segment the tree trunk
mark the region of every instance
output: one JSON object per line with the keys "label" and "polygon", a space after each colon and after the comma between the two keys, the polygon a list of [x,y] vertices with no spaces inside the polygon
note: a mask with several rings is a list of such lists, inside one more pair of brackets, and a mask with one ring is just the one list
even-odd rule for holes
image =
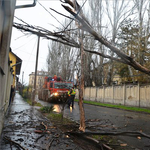
{"label": "tree trunk", "polygon": [[80,125],[79,130],[83,131],[84,133],[85,131],[85,116],[83,104],[83,97],[84,83],[84,56],[83,41],[83,31],[81,31],[81,36],[79,40],[80,40],[81,48],[80,47],[81,53],[81,78],[80,87],[79,98],[79,102],[80,116]]}

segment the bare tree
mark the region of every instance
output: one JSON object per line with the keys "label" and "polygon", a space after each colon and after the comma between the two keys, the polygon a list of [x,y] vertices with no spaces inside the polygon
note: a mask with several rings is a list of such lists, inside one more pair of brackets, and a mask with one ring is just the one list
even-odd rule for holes
{"label": "bare tree", "polygon": [[[88,9],[88,14],[85,15],[88,16],[88,17],[94,30],[98,33],[102,34],[106,37],[109,36],[109,38],[113,44],[115,44],[117,40],[117,36],[118,30],[122,21],[127,17],[133,14],[133,11],[132,11],[134,7],[127,7],[131,1],[118,0],[112,1],[111,2],[107,0],[104,1],[100,0],[91,0],[93,1],[88,1],[91,9]],[[95,85],[100,86],[98,85],[102,85],[103,82],[104,84],[103,68],[104,58],[100,56],[96,56],[91,53],[92,54],[86,54],[86,58],[88,58],[86,61],[88,66],[86,70],[91,73],[86,73],[85,78],[85,82],[91,81],[90,80],[90,75],[92,75],[92,80],[95,81]],[[97,44],[97,41],[96,41],[89,36],[91,35],[87,35],[87,31],[86,33],[84,43],[85,48],[90,49],[96,50],[102,54],[107,54],[111,55],[111,57],[115,56],[116,57],[113,52],[110,51],[100,43]],[[112,68],[113,70],[113,62],[111,59],[109,64],[107,78],[107,83],[110,84],[111,82],[112,77],[113,73]]]}
{"label": "bare tree", "polygon": [[[94,83],[97,87],[98,86],[102,85],[103,81],[103,58],[100,56],[95,55],[86,53],[87,58],[86,61],[87,68],[85,82],[89,83],[86,85],[90,86],[92,85],[92,81],[94,81]],[[88,0],[91,12],[85,16],[90,16],[90,21],[93,27],[97,32],[102,33],[102,19],[103,13],[102,0],[96,1],[98,0],[90,0],[89,2]],[[88,36],[86,36],[86,40],[84,42],[84,46],[88,49],[97,49],[100,53],[104,53],[102,44],[96,42],[95,39],[92,38],[90,34],[89,35],[87,31]],[[102,9],[99,9],[100,8]],[[89,72],[91,73],[88,73]]]}
{"label": "bare tree", "polygon": [[144,57],[143,53],[144,53],[141,47],[142,47],[142,42],[141,44],[142,39],[141,41],[142,37],[143,23],[144,15],[147,8],[146,9],[147,5],[147,2],[149,1],[144,0],[140,1],[136,0],[133,0],[135,4],[137,10],[138,16],[139,29],[138,42],[138,57],[140,64],[144,65],[143,64],[144,58],[142,57]]}
{"label": "bare tree", "polygon": [[[127,7],[128,6],[130,1],[123,0],[119,1],[121,0],[116,0],[109,2],[111,1],[105,0],[106,4],[106,12],[108,13],[106,13],[111,26],[112,32],[111,32],[112,34],[111,39],[110,39],[112,44],[115,44],[117,39],[116,40],[117,36],[117,35],[120,24],[124,19],[125,18],[130,15],[131,11],[128,10]],[[113,75],[113,68],[114,64],[112,60],[111,59],[109,65],[108,69],[107,80],[107,84],[109,85],[111,84],[111,80]],[[113,58],[114,55],[114,53],[112,50],[110,54]],[[111,8],[112,6],[112,10]]]}
{"label": "bare tree", "polygon": [[60,43],[56,42],[51,42],[49,45],[49,51],[47,57],[47,61],[48,71],[51,76],[56,75],[61,76],[64,80],[71,81],[73,79],[74,67],[74,55],[75,51],[72,50],[71,47],[69,47]]}
{"label": "bare tree", "polygon": [[[147,68],[146,68],[136,61],[131,57],[124,53],[118,48],[115,46],[105,38],[101,35],[100,35],[94,30],[85,17],[83,17],[78,14],[77,13],[75,9],[74,11],[74,9],[64,5],[62,5],[65,9],[73,15],[82,25],[80,28],[83,30],[88,31],[92,36],[93,34],[93,37],[101,43],[103,44],[118,56],[118,59],[117,57],[113,57],[108,55],[104,55],[98,52],[94,51],[85,50],[85,51],[90,52],[103,56],[103,57],[118,61],[131,66],[135,69],[145,73],[146,74],[150,75],[150,70]],[[68,0],[66,1],[64,1],[69,4],[72,1],[70,1]],[[72,7],[71,4],[70,6]],[[78,6],[80,7],[79,4]],[[68,2],[68,1],[70,2],[68,3]]]}

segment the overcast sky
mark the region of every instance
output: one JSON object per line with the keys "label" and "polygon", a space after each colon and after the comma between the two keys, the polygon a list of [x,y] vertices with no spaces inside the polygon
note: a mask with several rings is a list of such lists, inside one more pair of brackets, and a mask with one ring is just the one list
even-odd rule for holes
{"label": "overcast sky", "polygon": [[[52,8],[62,13],[69,14],[62,8],[61,3],[59,0],[39,0],[39,4],[38,1],[35,7],[16,9],[15,11],[15,15],[16,17],[21,19],[27,23],[33,25],[42,27],[52,31],[57,30],[54,26],[59,27],[62,25],[44,9],[45,8],[61,22],[65,19],[65,18],[57,14],[48,8]],[[13,27],[12,33],[11,44],[12,51],[23,61],[21,69],[21,73],[18,80],[22,82],[22,74],[24,71],[24,75],[23,78],[24,82],[28,84],[29,80],[29,75],[31,72],[35,72],[35,65],[37,46],[37,37],[36,35],[32,35],[30,34],[26,35],[17,29]],[[49,41],[45,39],[41,38],[40,40],[39,57],[38,66],[38,70],[45,69],[46,71],[46,59],[48,52],[48,45]],[[31,0],[18,0],[16,5],[29,4],[33,3],[33,1]],[[22,22],[15,18],[14,17],[14,22],[22,23]]]}

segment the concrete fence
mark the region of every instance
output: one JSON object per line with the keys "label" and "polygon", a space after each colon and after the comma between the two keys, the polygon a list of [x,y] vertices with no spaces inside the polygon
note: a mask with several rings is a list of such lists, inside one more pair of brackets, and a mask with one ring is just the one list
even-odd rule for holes
{"label": "concrete fence", "polygon": [[[150,85],[143,85],[137,84],[139,85],[126,85],[112,86],[94,87],[86,87],[84,90],[84,100],[96,101],[98,102],[115,104],[119,104],[128,106],[145,107],[150,107]],[[79,94],[79,93],[77,90],[77,98]]]}

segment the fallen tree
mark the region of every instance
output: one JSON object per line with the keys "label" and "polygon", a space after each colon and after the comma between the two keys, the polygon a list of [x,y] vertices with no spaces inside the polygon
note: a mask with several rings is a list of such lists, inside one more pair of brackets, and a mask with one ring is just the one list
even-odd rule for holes
{"label": "fallen tree", "polygon": [[52,32],[48,30],[41,27],[31,25],[27,24],[23,24],[15,23],[14,21],[13,26],[14,27],[22,32],[28,32],[30,33],[44,38],[50,40],[57,42],[59,42],[66,45],[73,47],[79,48],[79,44],[72,39],[71,37],[67,36],[68,35],[62,32]]}
{"label": "fallen tree", "polygon": [[111,135],[116,136],[120,135],[127,136],[135,136],[133,137],[141,136],[147,138],[149,138],[150,140],[150,135],[148,135],[142,132],[136,131],[127,131],[123,132],[68,132],[67,134],[77,135],[80,136],[95,135]]}
{"label": "fallen tree", "polygon": [[107,58],[118,61],[131,66],[135,69],[140,71],[146,74],[150,75],[150,69],[147,68],[143,66],[132,58],[132,57],[124,53],[110,42],[101,35],[98,34],[92,27],[87,20],[83,14],[84,13],[77,13],[82,10],[81,9],[80,5],[78,4],[76,0],[75,0],[76,6],[75,8],[74,5],[72,1],[68,0],[63,0],[65,1],[60,1],[67,4],[70,6],[62,5],[70,14],[72,14],[75,18],[80,24],[79,28],[90,33],[95,39],[104,45],[117,55],[120,58],[118,59],[117,57],[113,57],[93,51],[86,50],[84,50],[88,52],[97,54],[105,58]]}
{"label": "fallen tree", "polygon": [[98,147],[102,150],[104,149],[111,150],[115,148],[113,147],[125,147],[129,145],[125,143],[120,143],[119,145],[119,142],[116,146],[115,144],[113,145],[107,144],[109,143],[104,143],[100,140],[97,140],[94,138],[91,137],[95,135],[101,136],[105,136],[103,135],[108,136],[130,136],[138,138],[136,139],[141,139],[141,137],[144,137],[150,139],[150,135],[148,135],[142,132],[134,131],[128,131],[124,132],[66,132],[66,134],[68,134],[72,136],[76,137],[82,140],[84,139],[85,141],[89,141],[89,142],[94,144],[96,148],[97,147]]}

